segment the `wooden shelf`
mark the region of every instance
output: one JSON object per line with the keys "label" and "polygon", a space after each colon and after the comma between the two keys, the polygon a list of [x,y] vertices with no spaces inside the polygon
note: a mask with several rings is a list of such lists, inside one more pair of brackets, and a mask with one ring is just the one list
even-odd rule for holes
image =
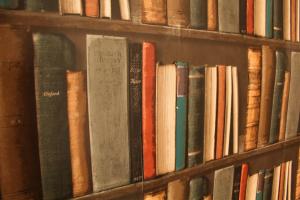
{"label": "wooden shelf", "polygon": [[182,38],[187,39],[195,39],[216,41],[234,44],[251,45],[261,45],[266,44],[278,48],[284,48],[292,50],[300,50],[300,43],[287,41],[255,37],[245,35],[198,30],[193,29],[179,28],[164,26],[140,24],[135,24],[129,21],[111,20],[78,16],[73,15],[67,16],[61,16],[57,13],[48,13],[36,12],[20,11],[6,10],[0,9],[0,23],[15,25],[20,25],[32,27],[40,27],[60,29],[71,29],[89,31],[125,33],[146,34],[156,36],[165,36]]}
{"label": "wooden shelf", "polygon": [[244,162],[252,158],[262,156],[265,154],[276,151],[280,151],[283,155],[285,150],[287,150],[300,144],[300,136],[299,136],[283,142],[281,142],[257,149],[239,154],[232,155],[219,160],[214,160],[198,166],[191,168],[184,169],[184,170],[168,174],[151,180],[125,186],[97,193],[90,194],[85,196],[72,199],[75,200],[84,200],[107,199],[112,199],[121,197],[125,195],[128,195],[144,191],[151,191],[157,188],[166,186],[168,182],[178,179],[183,178],[187,178],[199,175],[203,175],[224,167]]}

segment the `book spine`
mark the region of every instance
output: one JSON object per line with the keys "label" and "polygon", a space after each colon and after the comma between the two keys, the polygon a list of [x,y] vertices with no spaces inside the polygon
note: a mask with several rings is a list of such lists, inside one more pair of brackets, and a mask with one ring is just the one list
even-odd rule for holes
{"label": "book spine", "polygon": [[91,17],[99,17],[100,15],[100,9],[99,0],[85,0],[85,12],[86,16]]}
{"label": "book spine", "polygon": [[25,10],[32,11],[58,11],[58,0],[47,1],[33,0],[25,0],[24,7],[25,5]]}
{"label": "book spine", "polygon": [[134,43],[129,45],[129,97],[130,97],[129,101],[130,119],[130,144],[131,166],[131,182],[138,182],[142,180],[143,175],[143,171],[142,166],[143,168],[142,153],[142,122],[141,118],[142,114],[142,45],[138,43]]}
{"label": "book spine", "polygon": [[196,177],[189,181],[189,198],[187,199],[192,200],[199,199],[203,199],[204,196],[208,195],[208,180],[204,177]]}
{"label": "book spine", "polygon": [[232,67],[230,66],[226,66],[226,94],[225,113],[225,118],[224,135],[224,139],[223,156],[229,156],[230,144],[232,145],[232,140],[231,142],[232,134],[231,128],[232,124],[231,125],[232,118],[231,120],[232,114]]}
{"label": "book spine", "polygon": [[263,200],[263,194],[264,182],[265,172],[264,170],[260,170],[258,174],[257,190],[256,191],[256,200]]}
{"label": "book spine", "polygon": [[284,197],[285,187],[285,182],[286,176],[285,176],[287,168],[286,170],[286,164],[285,162],[281,164],[280,177],[279,185],[278,194],[278,200],[282,200],[287,198]]}
{"label": "book spine", "polygon": [[295,197],[296,199],[300,199],[300,148],[298,149],[298,153],[297,160],[298,158],[297,164],[296,179],[296,184],[295,193]]}
{"label": "book spine", "polygon": [[130,5],[129,0],[119,0],[120,12],[122,21],[123,20],[131,20]]}
{"label": "book spine", "polygon": [[266,37],[268,38],[272,38],[273,36],[273,0],[266,0]]}
{"label": "book spine", "polygon": [[276,65],[275,80],[273,90],[273,95],[272,112],[271,117],[270,134],[269,143],[274,143],[278,141],[279,134],[280,114],[282,102],[283,87],[284,81],[285,60],[285,56],[283,52],[279,51],[276,51]]}
{"label": "book spine", "polygon": [[182,27],[186,27],[190,24],[189,19],[190,15],[189,14],[190,4],[189,6],[189,1],[183,0],[179,0],[175,1],[171,0],[167,0],[167,14],[168,20],[167,18],[168,24],[169,26]]}
{"label": "book spine", "polygon": [[184,168],[185,168],[186,159],[186,147],[187,119],[187,109],[188,79],[188,64],[184,62],[176,62],[177,72],[176,77],[177,75],[177,92],[176,97],[177,95],[176,104],[176,157],[176,170],[180,170]]}
{"label": "book spine", "polygon": [[272,191],[273,177],[273,169],[266,169],[265,172],[264,178],[263,195],[263,200],[270,200],[272,195]]}
{"label": "book spine", "polygon": [[283,39],[286,40],[291,40],[291,0],[283,0]]}
{"label": "book spine", "polygon": [[247,183],[248,175],[248,164],[244,163],[243,165],[242,163],[241,174],[240,184],[239,195],[239,200],[245,200],[246,194]]}
{"label": "book spine", "polygon": [[259,49],[250,48],[249,50],[248,48],[248,86],[247,103],[246,120],[246,124],[244,132],[245,137],[245,141],[244,146],[245,151],[251,150],[256,148],[257,146],[257,136],[259,121],[260,106],[261,88],[261,50]]}
{"label": "book spine", "polygon": [[[215,200],[232,199],[233,192],[234,178],[234,167],[233,165],[215,171],[214,173],[213,192],[213,197]],[[226,182],[226,184],[223,183]]]}
{"label": "book spine", "polygon": [[290,10],[291,24],[291,41],[296,42],[296,19],[297,11],[296,0],[291,0],[290,4],[291,4]]}
{"label": "book spine", "polygon": [[187,184],[185,180],[178,179],[178,180],[173,181],[168,183],[167,194],[168,199],[185,200],[186,200],[187,192]]}
{"label": "book spine", "polygon": [[239,14],[240,18],[239,20],[240,22],[240,33],[245,34],[247,33],[247,0],[240,0],[240,9],[239,7],[240,11],[240,16]]}
{"label": "book spine", "polygon": [[273,5],[273,35],[274,39],[282,39],[283,37],[283,0],[274,0]]}
{"label": "book spine", "polygon": [[20,6],[19,4],[19,0],[1,0],[0,3],[0,8],[11,9],[16,9]]}
{"label": "book spine", "polygon": [[201,29],[207,29],[207,0],[191,0],[190,3],[190,25],[192,28]]}
{"label": "book spine", "polygon": [[143,151],[143,157],[144,169],[143,173],[144,175],[144,179],[148,179],[154,177],[156,173],[156,149],[155,116],[155,92],[156,84],[155,86],[156,81],[155,54],[155,48],[154,44],[148,42],[144,42],[142,52],[142,123]]}
{"label": "book spine", "polygon": [[167,0],[142,0],[142,22],[148,24],[153,24],[166,25],[167,23]]}
{"label": "book spine", "polygon": [[234,175],[233,190],[232,200],[239,200],[240,187],[241,179],[242,166],[240,166],[242,165],[238,166],[235,168]]}
{"label": "book spine", "polygon": [[76,14],[83,15],[83,4],[81,0],[59,0],[59,10],[61,15],[68,14]]}
{"label": "book spine", "polygon": [[246,21],[247,27],[247,34],[249,35],[253,35],[254,33],[254,0],[247,0],[247,23]]}
{"label": "book spine", "polygon": [[72,179],[73,187],[73,197],[81,196],[88,193],[91,189],[90,185],[91,181],[90,179],[89,162],[89,146],[88,137],[87,108],[87,97],[86,82],[85,78],[86,74],[82,71],[67,71],[66,75],[67,83],[67,108],[68,112],[69,132],[70,147],[71,159]]}
{"label": "book spine", "polygon": [[222,32],[236,33],[240,33],[240,14],[239,16],[240,7],[239,2],[240,4],[240,0],[219,0],[218,3],[218,19],[219,31]]}
{"label": "book spine", "polygon": [[266,1],[254,0],[254,33],[256,36],[265,37],[266,35],[266,11]]}
{"label": "book spine", "polygon": [[112,13],[112,9],[111,0],[100,0],[100,18],[104,18],[111,19]]}
{"label": "book spine", "polygon": [[205,77],[204,73],[205,73],[205,66],[191,66],[189,69],[188,97],[188,167],[192,167],[199,164],[203,162],[203,146],[204,124],[204,101],[205,95],[204,91]]}
{"label": "book spine", "polygon": [[141,23],[141,19],[142,7],[142,1],[140,0],[130,0],[130,4],[131,18],[133,23],[139,23],[137,24]]}
{"label": "book spine", "polygon": [[238,73],[237,68],[238,67],[234,66],[232,68],[232,80],[233,98],[233,119],[232,123],[233,129],[233,152],[234,154],[238,153],[239,143],[239,92]]}
{"label": "book spine", "polygon": [[217,31],[218,19],[218,6],[217,8],[218,1],[216,0],[207,0],[207,29],[210,31]]}

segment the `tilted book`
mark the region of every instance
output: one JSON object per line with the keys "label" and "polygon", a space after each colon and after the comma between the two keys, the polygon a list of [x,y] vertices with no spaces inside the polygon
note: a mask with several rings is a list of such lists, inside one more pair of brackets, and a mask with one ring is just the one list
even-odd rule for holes
{"label": "tilted book", "polygon": [[[289,96],[290,80],[291,75],[290,72],[286,71],[285,73],[284,80],[284,85],[282,97],[282,104],[280,113],[280,117],[279,134],[279,141],[283,141],[285,138],[286,123],[287,117],[288,100]],[[297,131],[299,134],[299,130]],[[298,127],[299,128],[299,124]],[[299,121],[300,123],[300,120]]]}
{"label": "tilted book", "polygon": [[34,11],[58,11],[59,6],[58,4],[58,0],[45,0],[47,1],[39,0],[25,0],[25,10]]}
{"label": "tilted book", "polygon": [[190,27],[198,29],[207,29],[207,0],[190,0]]}
{"label": "tilted book", "polygon": [[240,33],[240,29],[239,20],[240,19],[239,14],[239,0],[219,0],[218,3],[218,14],[219,18],[218,19],[219,27],[219,31],[222,32],[236,33]]}
{"label": "tilted book", "polygon": [[229,155],[230,145],[230,138],[232,138],[232,133],[231,129],[232,123],[232,66],[226,66],[226,92],[225,109],[225,113],[224,132],[224,139],[223,152],[223,156],[227,156]]}
{"label": "tilted book", "polygon": [[59,10],[61,15],[68,14],[78,14],[82,15],[83,13],[83,8],[82,1],[80,0],[59,0]]}
{"label": "tilted book", "polygon": [[186,27],[190,24],[189,19],[190,6],[189,3],[191,2],[184,0],[175,0],[177,1],[171,0],[167,0],[167,18],[168,24],[169,26],[182,27]]}
{"label": "tilted book", "polygon": [[232,199],[233,186],[234,176],[234,166],[231,166],[221,169],[215,171],[214,176],[214,181],[213,196],[213,200],[217,200]]}
{"label": "tilted book", "polygon": [[142,2],[142,22],[148,24],[158,24],[163,25],[167,24],[167,0],[141,0]]}

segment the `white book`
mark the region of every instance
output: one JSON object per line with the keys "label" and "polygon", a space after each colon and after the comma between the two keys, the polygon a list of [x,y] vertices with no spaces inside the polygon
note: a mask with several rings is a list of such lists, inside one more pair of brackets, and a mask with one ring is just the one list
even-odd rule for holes
{"label": "white book", "polygon": [[291,40],[291,14],[290,9],[291,11],[290,4],[290,0],[283,0],[283,39],[286,40]]}
{"label": "white book", "polygon": [[288,161],[288,176],[287,180],[288,178],[287,185],[287,200],[291,200],[292,180],[292,161]]}
{"label": "white book", "polygon": [[130,8],[129,0],[119,0],[120,12],[122,21],[123,20],[129,20],[131,19]]}
{"label": "white book", "polygon": [[100,17],[103,18],[109,18],[110,20],[112,11],[111,6],[111,0],[100,0]]}
{"label": "white book", "polygon": [[59,7],[60,13],[61,15],[68,14],[78,14],[82,15],[83,13],[83,8],[82,1],[80,0],[59,0]]}
{"label": "white book", "polygon": [[239,121],[238,123],[239,117],[239,102],[238,83],[238,76],[237,67],[233,66],[232,69],[232,79],[233,105],[233,121],[232,119],[233,127],[233,152],[234,154],[238,153],[239,143],[239,138],[238,127]]}
{"label": "white book", "polygon": [[223,150],[223,154],[224,156],[228,156],[229,154],[230,134],[231,121],[232,101],[232,67],[230,66],[226,66],[226,93],[225,109],[225,114],[224,133],[224,139]]}
{"label": "white book", "polygon": [[258,173],[253,174],[252,176],[248,176],[246,190],[246,198],[244,199],[249,200],[256,200],[256,195],[258,179]]}
{"label": "white book", "polygon": [[278,200],[279,187],[280,183],[280,177],[281,169],[281,165],[278,166],[274,168],[273,177],[272,195],[271,200]]}
{"label": "white book", "polygon": [[266,0],[254,0],[254,34],[258,36],[265,37],[266,35]]}

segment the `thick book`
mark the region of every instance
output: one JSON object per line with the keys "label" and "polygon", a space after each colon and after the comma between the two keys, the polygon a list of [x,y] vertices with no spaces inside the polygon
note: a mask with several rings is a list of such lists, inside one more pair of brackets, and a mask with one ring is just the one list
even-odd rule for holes
{"label": "thick book", "polygon": [[69,139],[69,129],[67,107],[67,93],[66,70],[75,69],[75,51],[73,43],[63,35],[53,34],[33,33],[34,49],[34,61],[36,101],[39,148],[43,194],[44,199],[56,199],[69,197],[72,193],[72,181]]}
{"label": "thick book", "polygon": [[300,66],[299,68],[300,60],[300,53],[298,52],[292,52],[291,55],[291,76],[290,87],[288,105],[287,113],[286,134],[286,139],[294,137],[297,135],[299,117],[300,109],[300,97],[299,88],[298,84],[300,79]]}
{"label": "thick book", "polygon": [[141,19],[142,7],[142,1],[140,0],[130,0],[130,7],[131,19],[133,23],[139,23],[137,24],[141,23]]}
{"label": "thick book", "polygon": [[273,179],[273,169],[266,169],[265,172],[264,177],[263,194],[263,200],[271,200],[272,193]]}
{"label": "thick book", "polygon": [[225,99],[226,95],[226,74],[226,66],[220,64],[217,68],[217,74],[218,78],[217,82],[218,86],[217,91],[217,107],[216,136],[216,159],[221,159],[223,156],[223,150],[224,134],[225,114],[225,102],[228,103]]}
{"label": "thick book", "polygon": [[[272,105],[271,110],[272,108],[270,122],[266,123],[270,123],[269,142],[270,143],[274,143],[278,141],[279,132],[280,116],[282,101],[284,78],[284,74],[286,63],[286,58],[284,52],[280,50],[276,50],[276,62],[275,75],[275,79],[273,83],[273,93],[272,102],[267,102]],[[270,67],[274,69],[274,66]]]}
{"label": "thick book", "polygon": [[189,77],[188,88],[188,129],[187,133],[188,141],[188,153],[187,157],[188,161],[187,160],[188,167],[192,167],[199,164],[203,162],[203,150],[204,128],[204,113],[205,91],[205,66],[189,66],[189,74],[188,79]]}
{"label": "thick book", "polygon": [[37,135],[36,117],[35,113],[34,82],[34,78],[32,56],[33,54],[31,33],[22,28],[12,28],[9,26],[0,26],[1,37],[0,38],[0,129],[0,180],[0,197],[3,200],[18,199],[41,199],[41,185]]}
{"label": "thick book", "polygon": [[141,0],[142,2],[142,22],[148,24],[156,24],[163,25],[167,24],[167,0]]}
{"label": "thick book", "polygon": [[175,62],[176,66],[176,119],[176,134],[175,143],[176,147],[175,148],[176,152],[175,159],[175,166],[176,170],[180,170],[186,167],[186,157],[187,129],[187,118],[188,112],[187,108],[188,100],[188,75],[189,71],[188,67],[188,63],[180,61]]}
{"label": "thick book", "polygon": [[239,143],[239,88],[238,75],[238,71],[236,66],[232,66],[232,108],[233,106],[232,113],[232,123],[233,141],[233,152],[234,154],[238,153]]}
{"label": "thick book", "polygon": [[[274,59],[274,52],[269,46],[263,45],[262,48],[262,69],[261,76],[262,74],[261,81],[261,95],[260,112],[258,132],[258,147],[261,147],[266,145],[269,141],[271,115],[272,111],[272,104],[274,85],[275,74]],[[273,106],[273,110],[274,112],[274,108]]]}
{"label": "thick book", "polygon": [[[111,0],[100,0],[100,17],[102,18],[111,19],[112,15],[112,7],[111,2],[112,4]],[[113,2],[116,3],[116,1]]]}
{"label": "thick book", "polygon": [[212,31],[217,31],[218,21],[218,0],[207,0],[207,30]]}
{"label": "thick book", "polygon": [[189,189],[188,200],[203,199],[204,196],[208,195],[208,179],[205,177],[195,177],[189,181]]}
{"label": "thick book", "polygon": [[234,174],[233,189],[232,194],[232,200],[239,200],[240,187],[241,181],[242,165],[239,165],[235,167],[234,172]]}
{"label": "thick book", "polygon": [[189,3],[191,2],[184,0],[175,0],[177,1],[171,0],[167,0],[167,21],[169,26],[182,27],[186,27],[189,25],[190,13],[190,7]]}
{"label": "thick book", "polygon": [[[279,134],[279,141],[283,141],[285,138],[286,123],[287,117],[288,99],[289,96],[290,80],[291,75],[290,72],[286,71],[285,73],[284,80],[284,84],[282,96],[282,104],[280,113],[280,117]],[[298,131],[297,131],[298,133],[300,132]],[[299,129],[299,126],[298,127]]]}
{"label": "thick book", "polygon": [[0,0],[0,8],[11,9],[16,9],[20,6],[19,1],[20,0]]}
{"label": "thick book", "polygon": [[81,0],[59,0],[59,10],[61,15],[70,14],[76,14],[83,15],[83,4]]}
{"label": "thick book", "polygon": [[68,115],[69,129],[70,151],[71,159],[72,179],[73,195],[74,197],[81,196],[90,192],[91,188],[91,184],[90,175],[91,175],[90,168],[89,151],[87,110],[87,100],[86,75],[85,71],[67,71],[66,75],[67,83],[67,105]]}
{"label": "thick book", "polygon": [[100,15],[100,7],[99,0],[87,0],[83,1],[85,2],[85,15],[89,17],[99,17]]}
{"label": "thick book", "polygon": [[188,189],[187,185],[187,181],[179,179],[168,183],[167,190],[167,194],[168,200],[186,200],[187,193]]}
{"label": "thick book", "polygon": [[215,171],[214,176],[213,200],[217,200],[232,199],[233,184],[234,178],[234,166],[231,166],[221,169]]}
{"label": "thick book", "polygon": [[144,170],[143,168],[144,179],[148,179],[154,177],[156,173],[156,141],[155,120],[155,102],[156,80],[155,82],[156,76],[156,68],[155,64],[156,60],[156,53],[154,44],[149,42],[144,42],[142,49],[142,127],[143,149],[143,162]]}
{"label": "thick book", "polygon": [[263,192],[264,182],[265,170],[260,170],[258,173],[257,187],[256,194],[256,200],[263,200]]}
{"label": "thick book", "polygon": [[114,37],[98,35],[87,35],[87,71],[88,93],[89,125],[91,149],[91,161],[92,165],[93,191],[99,191],[128,184],[130,181],[130,169],[129,126],[129,118],[128,107],[129,103],[128,94],[128,59],[127,50],[128,48],[127,39],[122,37]]}
{"label": "thick book", "polygon": [[148,193],[144,195],[144,200],[166,200],[166,191],[162,190],[164,191],[152,192],[154,193]]}
{"label": "thick book", "polygon": [[244,146],[245,151],[251,150],[257,148],[257,137],[259,122],[260,105],[261,89],[261,50],[256,48],[249,48],[248,51],[248,86],[247,99],[246,122],[244,132],[245,137]]}
{"label": "thick book", "polygon": [[130,152],[131,174],[131,182],[136,182],[141,181],[143,177],[142,144],[142,119],[141,121],[142,113],[142,44],[138,43],[131,43],[129,46],[129,117],[130,147]]}
{"label": "thick book", "polygon": [[246,194],[247,185],[248,173],[248,164],[244,163],[243,162],[241,169],[241,177],[240,181],[239,196],[239,200],[245,200]]}
{"label": "thick book", "polygon": [[247,183],[246,191],[246,195],[245,200],[256,200],[256,195],[258,179],[258,173],[255,173],[255,174],[248,176]]}
{"label": "thick book", "polygon": [[247,0],[240,0],[239,3],[240,4],[239,11],[239,15],[240,29],[240,33],[242,34],[246,34],[247,32]]}
{"label": "thick book", "polygon": [[273,38],[276,39],[282,39],[283,37],[283,0],[274,0],[273,3]]}
{"label": "thick book", "polygon": [[283,0],[283,39],[286,40],[291,40],[291,0]]}
{"label": "thick book", "polygon": [[209,0],[190,0],[190,27],[198,29],[207,29],[207,1]]}
{"label": "thick book", "polygon": [[218,19],[219,31],[222,32],[236,33],[240,33],[239,16],[239,0],[219,0],[218,3]]}
{"label": "thick book", "polygon": [[265,29],[265,36],[268,38],[272,38],[273,36],[273,1],[275,0],[266,0],[266,18],[265,22],[266,20]]}
{"label": "thick book", "polygon": [[130,3],[129,1],[131,0],[119,0],[120,14],[122,20],[131,20]]}
{"label": "thick book", "polygon": [[247,30],[247,34],[249,35],[253,35],[254,33],[254,0],[247,0],[247,12],[246,10],[247,14],[246,20]]}
{"label": "thick book", "polygon": [[278,165],[280,166],[276,166],[274,169],[273,176],[272,193],[271,200],[278,200],[279,188],[280,183],[280,179],[281,165]]}
{"label": "thick book", "polygon": [[266,4],[267,0],[265,1],[258,0],[254,0],[254,35],[262,37],[265,37],[266,35]]}
{"label": "thick book", "polygon": [[232,137],[232,133],[231,129],[232,123],[232,100],[232,66],[226,66],[226,92],[225,109],[224,136],[223,152],[223,156],[227,156],[229,155],[230,145],[231,144],[230,140]]}
{"label": "thick book", "polygon": [[25,10],[32,11],[58,11],[59,6],[58,4],[58,0],[50,0],[46,1],[38,0],[26,0],[24,4],[25,8]]}
{"label": "thick book", "polygon": [[156,174],[159,175],[175,171],[175,149],[176,115],[176,68],[175,64],[171,64],[163,65],[157,64],[156,71]]}

